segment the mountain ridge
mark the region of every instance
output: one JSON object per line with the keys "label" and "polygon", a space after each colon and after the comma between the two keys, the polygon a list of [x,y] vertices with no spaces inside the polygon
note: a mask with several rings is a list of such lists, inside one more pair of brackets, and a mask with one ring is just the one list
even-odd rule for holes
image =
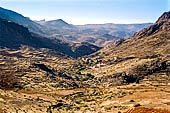
{"label": "mountain ridge", "polygon": [[169,25],[170,19],[170,11],[168,12],[163,13],[153,25],[148,27],[149,28],[146,28],[134,34],[134,37],[139,37],[140,38],[152,35],[152,34],[156,33],[161,30],[164,30],[169,31],[170,29],[170,23]]}
{"label": "mountain ridge", "polygon": [[42,21],[35,21],[41,25],[48,27],[50,27],[54,29],[62,29],[66,28],[67,29],[73,27],[73,25],[69,24],[63,20],[62,19],[58,19],[56,20]]}
{"label": "mountain ridge", "polygon": [[18,13],[11,10],[5,9],[1,7],[0,8],[0,18],[12,21],[21,25],[23,25],[23,26],[28,28],[29,30],[29,31],[39,34],[44,34],[44,31],[42,30],[42,26],[34,22],[27,17],[25,17],[22,15]]}

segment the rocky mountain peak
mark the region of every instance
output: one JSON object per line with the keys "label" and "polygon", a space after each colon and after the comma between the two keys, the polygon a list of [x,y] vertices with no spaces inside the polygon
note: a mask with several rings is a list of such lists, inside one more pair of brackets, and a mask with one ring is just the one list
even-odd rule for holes
{"label": "rocky mountain peak", "polygon": [[59,19],[55,20],[47,21],[47,23],[56,24],[64,24],[68,25],[68,23],[61,19]]}
{"label": "rocky mountain peak", "polygon": [[65,21],[61,19],[58,19],[55,21],[67,23]]}
{"label": "rocky mountain peak", "polygon": [[157,23],[165,22],[170,20],[170,11],[168,12],[162,13],[164,14],[160,17],[159,18],[156,22]]}
{"label": "rocky mountain peak", "polygon": [[170,31],[170,11],[168,12],[163,13],[163,15],[159,17],[159,18],[155,23],[155,24],[148,27],[134,34],[134,37],[140,38],[152,35],[153,34],[158,32],[159,31]]}

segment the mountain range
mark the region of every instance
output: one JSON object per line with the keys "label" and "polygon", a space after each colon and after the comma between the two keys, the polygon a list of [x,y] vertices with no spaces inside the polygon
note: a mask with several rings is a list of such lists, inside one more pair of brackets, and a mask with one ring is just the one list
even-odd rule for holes
{"label": "mountain range", "polygon": [[80,42],[86,42],[99,46],[103,46],[109,43],[122,38],[126,38],[131,36],[136,32],[150,25],[152,25],[152,23],[136,24],[111,24],[113,23],[108,24],[88,25],[75,25],[69,24],[63,20],[62,19],[47,21],[43,20],[39,21],[33,21],[31,20],[27,17],[25,17],[22,15],[13,11],[5,9],[0,7],[0,18],[12,21],[19,24],[19,25],[23,25],[23,26],[28,28],[30,32],[36,33],[36,34],[47,37],[53,39],[58,39],[69,43]]}
{"label": "mountain range", "polygon": [[[32,33],[29,32],[28,28],[23,27],[23,26],[16,23],[12,22],[8,20],[0,19],[0,47],[4,48],[4,47],[17,49],[18,48],[24,46],[24,45],[27,46],[35,48],[45,48],[50,49],[60,54],[66,55],[69,56],[76,58],[81,56],[90,54],[100,49],[100,48],[96,46],[92,46],[92,48],[90,48],[91,43],[90,45],[89,43],[87,47],[87,44],[84,45],[83,43],[79,44],[79,47],[70,47],[72,46],[68,43],[62,42],[61,40],[55,39],[51,39]],[[77,51],[73,51],[72,48],[76,49],[81,48],[81,50],[84,50],[84,52]],[[88,47],[88,52],[87,50]]]}
{"label": "mountain range", "polygon": [[104,24],[80,25],[75,25],[69,24],[61,19],[57,19],[59,20],[45,21],[36,21],[37,23],[46,27],[47,28],[46,31],[48,31],[48,35],[47,36],[51,38],[55,38],[66,41],[67,42],[86,42],[97,45],[98,46],[104,46],[111,42],[115,41],[119,39],[126,38],[131,36],[136,32],[150,25],[152,25],[152,23],[136,24],[111,24],[113,23]]}

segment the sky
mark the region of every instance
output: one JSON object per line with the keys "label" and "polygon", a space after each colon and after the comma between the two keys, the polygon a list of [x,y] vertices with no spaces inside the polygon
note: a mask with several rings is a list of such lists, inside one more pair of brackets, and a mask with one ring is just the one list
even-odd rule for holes
{"label": "sky", "polygon": [[0,7],[1,7],[15,11],[33,20],[43,20],[41,19],[51,20],[62,19],[67,22],[71,24],[79,25],[86,24],[93,24],[114,23],[128,24],[133,23],[140,23],[155,22],[162,13],[167,11],[170,10],[170,0],[0,0]]}

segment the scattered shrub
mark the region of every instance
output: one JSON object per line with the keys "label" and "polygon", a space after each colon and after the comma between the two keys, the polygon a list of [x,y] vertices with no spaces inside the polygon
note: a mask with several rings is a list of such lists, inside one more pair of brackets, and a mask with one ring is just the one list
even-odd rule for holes
{"label": "scattered shrub", "polygon": [[89,73],[85,74],[88,76],[86,77],[93,79],[94,77],[95,76]]}
{"label": "scattered shrub", "polygon": [[130,100],[130,102],[136,102],[134,100]]}
{"label": "scattered shrub", "polygon": [[3,89],[11,89],[17,87],[19,81],[16,76],[15,76],[13,71],[5,71],[1,69],[0,70],[0,88]]}
{"label": "scattered shrub", "polygon": [[81,75],[82,75],[80,71],[77,71],[76,74]]}
{"label": "scattered shrub", "polygon": [[134,105],[134,107],[138,107],[142,105],[139,104],[135,104],[137,105]]}

